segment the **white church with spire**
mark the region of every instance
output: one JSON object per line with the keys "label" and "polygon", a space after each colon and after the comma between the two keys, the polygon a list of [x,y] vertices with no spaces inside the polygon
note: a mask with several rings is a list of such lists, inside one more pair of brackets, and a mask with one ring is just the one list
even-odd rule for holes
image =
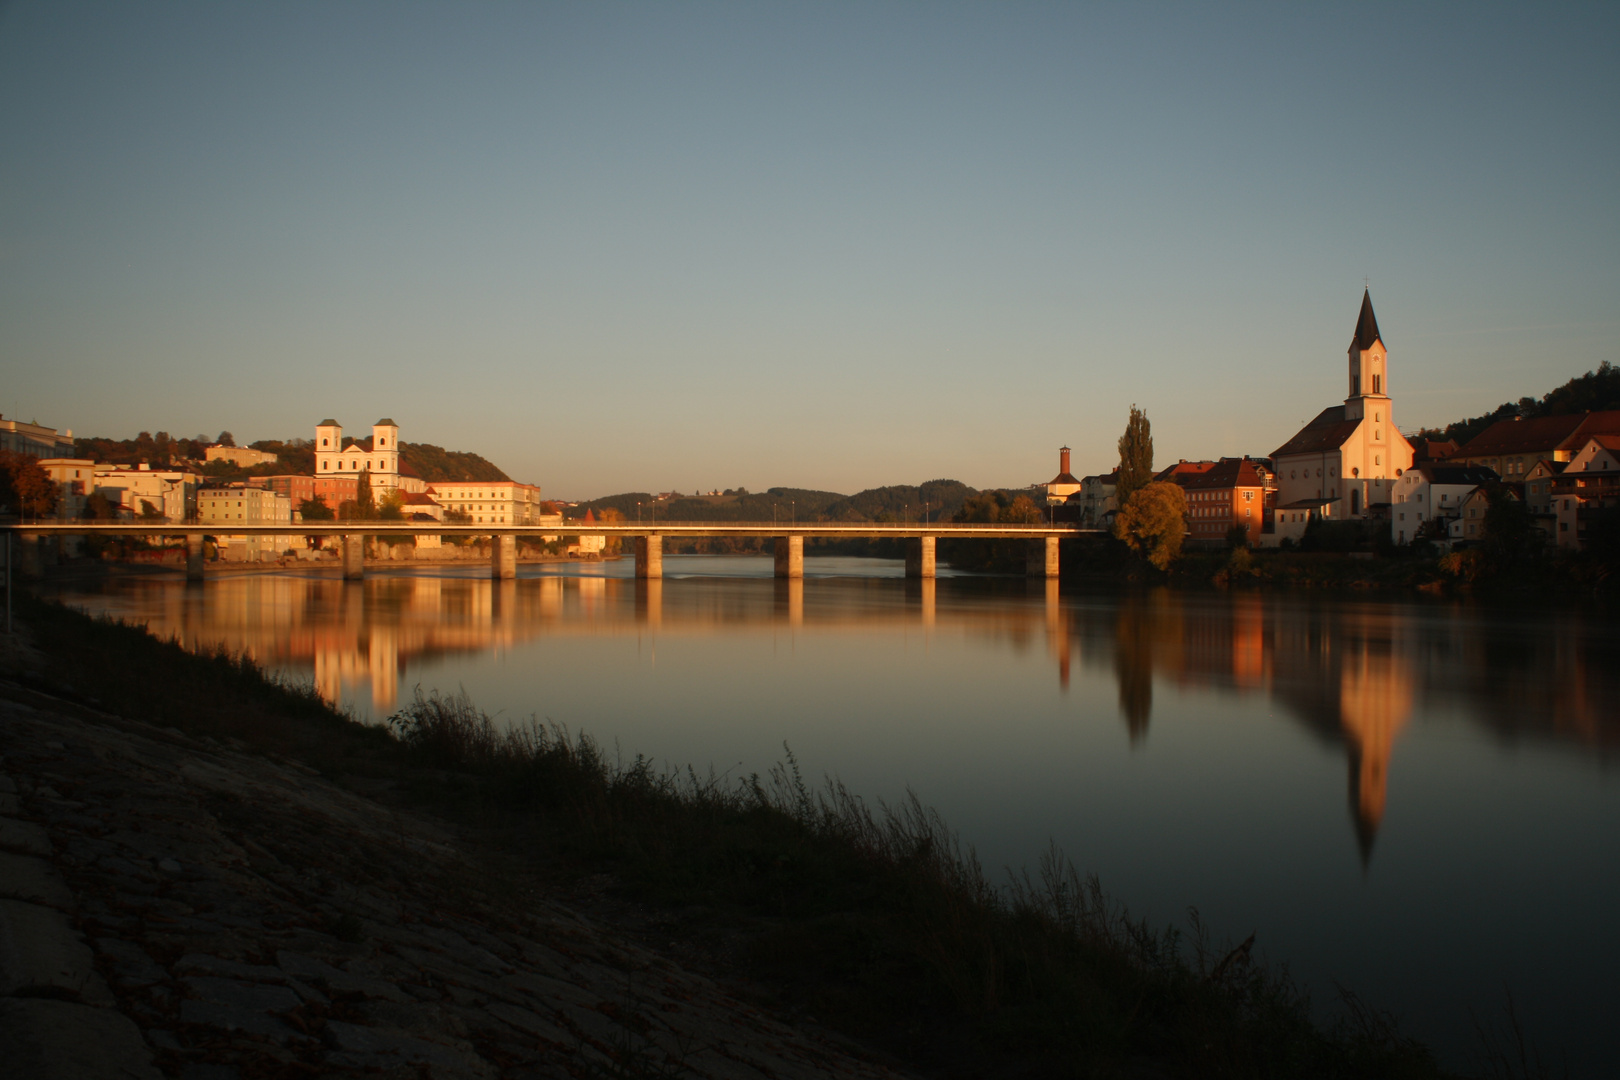
{"label": "white church with spire", "polygon": [[1272,455],[1277,488],[1274,541],[1300,538],[1311,519],[1340,520],[1363,519],[1386,511],[1393,501],[1394,482],[1412,465],[1415,450],[1395,426],[1389,381],[1388,356],[1367,290],[1364,297],[1347,358],[1349,395],[1342,405],[1326,408]]}

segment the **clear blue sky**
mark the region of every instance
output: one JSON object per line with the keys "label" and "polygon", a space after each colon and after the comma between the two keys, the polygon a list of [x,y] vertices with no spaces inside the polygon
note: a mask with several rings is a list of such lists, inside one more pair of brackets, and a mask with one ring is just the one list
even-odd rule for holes
{"label": "clear blue sky", "polygon": [[979,487],[1047,480],[1066,441],[1080,473],[1108,468],[1130,404],[1147,408],[1160,460],[1273,451],[1302,421],[1343,396],[1344,358],[1366,276],[1389,347],[1397,420],[1404,429],[1465,417],[1620,358],[1620,5],[719,4],[51,3],[0,5],[0,412],[90,434],[235,432],[239,440],[305,435],[328,414],[362,434],[387,414],[408,439],[479,451],[552,495],[785,484],[843,490],[951,476]]}

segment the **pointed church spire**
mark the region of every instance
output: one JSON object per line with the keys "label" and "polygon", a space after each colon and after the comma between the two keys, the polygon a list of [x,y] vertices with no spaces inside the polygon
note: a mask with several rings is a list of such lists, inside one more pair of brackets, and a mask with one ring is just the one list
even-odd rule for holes
{"label": "pointed church spire", "polygon": [[1370,298],[1370,288],[1364,294],[1355,334],[1356,347],[1361,350],[1369,349],[1375,340],[1380,340],[1380,335]]}

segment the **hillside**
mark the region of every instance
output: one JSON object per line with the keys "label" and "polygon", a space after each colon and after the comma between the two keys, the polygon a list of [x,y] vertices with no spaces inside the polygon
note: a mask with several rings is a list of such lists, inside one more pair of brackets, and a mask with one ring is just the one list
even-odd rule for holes
{"label": "hillside", "polygon": [[1461,446],[1498,421],[1520,416],[1527,419],[1588,411],[1620,409],[1620,369],[1605,360],[1597,370],[1572,379],[1540,398],[1526,397],[1516,402],[1507,402],[1487,414],[1451,423],[1443,428],[1426,428],[1416,433],[1418,438],[1453,439]]}
{"label": "hillside", "polygon": [[976,490],[954,480],[933,480],[918,486],[900,485],[869,489],[853,495],[807,489],[777,487],[761,493],[682,497],[659,503],[647,492],[620,493],[581,503],[571,516],[582,515],[585,510],[617,509],[632,523],[639,513],[647,520],[655,513],[659,520],[675,521],[853,521],[919,519],[926,503],[934,520],[948,519]]}
{"label": "hillside", "polygon": [[476,453],[463,451],[450,451],[436,445],[401,441],[399,445],[402,459],[425,481],[504,481],[512,479],[496,465]]}

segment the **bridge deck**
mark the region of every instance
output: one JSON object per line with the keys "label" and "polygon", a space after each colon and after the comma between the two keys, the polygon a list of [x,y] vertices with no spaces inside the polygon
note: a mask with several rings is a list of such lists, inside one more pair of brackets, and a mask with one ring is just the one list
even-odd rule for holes
{"label": "bridge deck", "polygon": [[331,536],[355,535],[524,536],[584,534],[629,537],[662,536],[722,537],[917,538],[1039,539],[1102,534],[1103,530],[1061,524],[1017,525],[1009,524],[826,522],[809,523],[731,522],[570,523],[545,525],[489,525],[425,522],[342,521],[275,524],[104,522],[48,522],[31,523],[13,522],[0,523],[0,531],[37,535],[185,536],[208,535],[260,536],[275,535]]}

